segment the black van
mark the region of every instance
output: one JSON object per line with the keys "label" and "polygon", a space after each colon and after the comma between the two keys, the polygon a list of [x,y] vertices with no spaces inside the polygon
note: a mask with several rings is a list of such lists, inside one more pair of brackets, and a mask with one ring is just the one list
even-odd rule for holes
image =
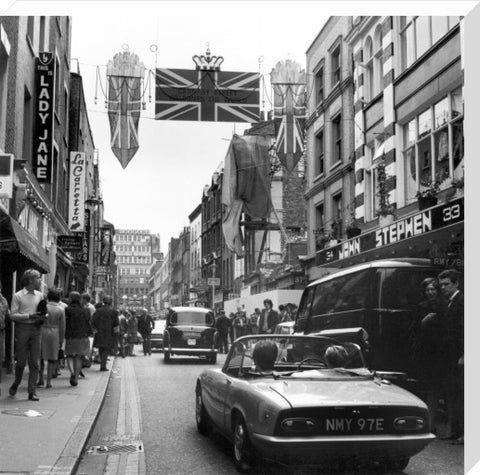
{"label": "black van", "polygon": [[368,367],[380,371],[402,372],[412,377],[416,374],[412,354],[412,328],[417,306],[423,300],[421,282],[428,277],[436,277],[443,269],[431,265],[429,259],[409,258],[397,258],[399,259],[380,260],[354,266],[319,279],[309,284],[303,292],[297,315],[296,331],[308,334],[330,329],[361,327],[368,333],[369,350],[366,356]]}

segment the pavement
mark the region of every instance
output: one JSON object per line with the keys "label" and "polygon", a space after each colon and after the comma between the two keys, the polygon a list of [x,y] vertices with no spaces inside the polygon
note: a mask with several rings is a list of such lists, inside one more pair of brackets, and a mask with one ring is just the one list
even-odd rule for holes
{"label": "pavement", "polygon": [[79,378],[79,385],[74,387],[69,384],[70,371],[66,368],[61,370],[61,375],[52,380],[52,388],[38,387],[37,392],[40,401],[29,401],[27,390],[28,366],[25,370],[22,382],[14,397],[9,396],[8,390],[13,381],[13,375],[2,373],[0,404],[0,474],[59,475],[69,475],[74,473],[83,450],[97,418],[104,399],[110,378],[114,357],[110,357],[108,371],[100,372],[98,364],[94,364],[89,368],[83,368],[84,378]]}

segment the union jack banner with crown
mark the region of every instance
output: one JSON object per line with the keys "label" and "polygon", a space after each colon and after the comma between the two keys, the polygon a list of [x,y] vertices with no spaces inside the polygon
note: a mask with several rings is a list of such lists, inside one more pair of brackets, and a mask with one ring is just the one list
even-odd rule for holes
{"label": "union jack banner with crown", "polygon": [[233,72],[198,68],[194,70],[156,68],[156,94],[155,119],[162,120],[209,121],[224,122],[245,122],[252,123],[258,121],[260,112],[259,100],[260,74],[251,72]]}
{"label": "union jack banner with crown", "polygon": [[271,81],[274,93],[274,120],[276,139],[276,153],[282,165],[290,172],[294,169],[304,152],[304,134],[306,113],[305,100],[306,77],[305,71],[300,69],[300,65],[294,61],[290,60],[278,62],[271,74]]}

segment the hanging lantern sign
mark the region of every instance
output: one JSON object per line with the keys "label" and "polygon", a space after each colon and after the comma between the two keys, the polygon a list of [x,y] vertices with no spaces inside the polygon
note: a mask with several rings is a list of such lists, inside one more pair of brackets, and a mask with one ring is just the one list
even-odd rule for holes
{"label": "hanging lantern sign", "polygon": [[159,120],[214,121],[223,122],[247,122],[251,123],[259,121],[259,91],[260,77],[259,73],[249,72],[238,72],[220,71],[220,66],[223,61],[223,57],[211,56],[208,47],[205,55],[196,55],[192,58],[196,65],[196,70],[156,68],[156,95],[155,118]]}
{"label": "hanging lantern sign", "polygon": [[108,111],[111,133],[111,149],[125,169],[139,148],[138,129],[143,93],[143,80],[145,73],[144,64],[140,63],[137,55],[125,51],[114,56],[113,61],[109,61],[107,67],[108,93]]}
{"label": "hanging lantern sign", "polygon": [[276,152],[281,164],[289,171],[293,170],[302,156],[304,151],[304,135],[306,112],[305,99],[306,77],[305,72],[297,62],[291,60],[279,61],[271,73],[271,79],[274,95],[274,119],[276,138]]}

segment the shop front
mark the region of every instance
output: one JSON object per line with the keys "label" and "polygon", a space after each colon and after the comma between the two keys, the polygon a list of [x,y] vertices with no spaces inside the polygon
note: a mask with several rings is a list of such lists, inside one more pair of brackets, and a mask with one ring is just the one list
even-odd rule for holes
{"label": "shop front", "polygon": [[464,264],[464,197],[436,206],[399,219],[387,225],[346,240],[339,244],[317,252],[314,259],[316,265],[311,265],[308,270],[308,280],[311,281],[324,275],[326,270],[330,273],[343,268],[362,263],[380,259],[393,258],[429,258],[432,264],[444,268],[454,268],[463,272]]}

